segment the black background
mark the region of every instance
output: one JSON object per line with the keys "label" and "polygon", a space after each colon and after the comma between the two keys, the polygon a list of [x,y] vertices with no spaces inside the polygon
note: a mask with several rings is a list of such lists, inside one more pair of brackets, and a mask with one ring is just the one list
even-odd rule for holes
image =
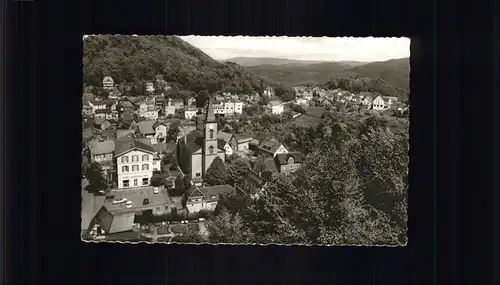
{"label": "black background", "polygon": [[[363,284],[498,283],[498,250],[493,243],[499,236],[492,230],[499,227],[493,213],[498,176],[495,171],[498,154],[495,141],[498,80],[494,68],[496,44],[494,14],[498,9],[489,2],[470,1],[466,3],[421,1],[279,1],[275,0],[231,1],[36,1],[7,1],[5,37],[3,91],[3,204],[4,278],[11,284],[164,284]],[[411,37],[411,128],[409,211],[409,244],[405,247],[228,246],[86,244],[80,241],[80,150],[81,135],[80,108],[82,89],[82,34],[138,34],[292,36],[344,36]]]}

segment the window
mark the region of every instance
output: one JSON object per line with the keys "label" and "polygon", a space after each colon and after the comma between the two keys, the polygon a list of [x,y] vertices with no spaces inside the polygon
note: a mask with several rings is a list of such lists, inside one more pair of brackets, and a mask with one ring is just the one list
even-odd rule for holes
{"label": "window", "polygon": [[139,170],[139,166],[137,165],[133,165],[132,167],[132,171],[138,171]]}
{"label": "window", "polygon": [[149,156],[147,155],[142,155],[142,161],[149,161]]}
{"label": "window", "polygon": [[149,165],[147,164],[143,164],[142,167],[143,172],[145,170],[149,170]]}
{"label": "window", "polygon": [[132,158],[132,162],[134,162],[138,161],[138,155],[133,155]]}
{"label": "window", "polygon": [[215,147],[211,146],[209,148],[209,154],[213,154],[214,150],[214,148]]}
{"label": "window", "polygon": [[122,156],[121,162],[124,163],[128,163],[128,158],[129,157],[125,156],[123,158]]}
{"label": "window", "polygon": [[129,166],[122,166],[122,172],[129,172]]}
{"label": "window", "polygon": [[196,177],[200,177],[202,175],[200,173],[196,173]]}
{"label": "window", "polygon": [[208,131],[210,132],[210,139],[213,139],[214,131],[212,130]]}
{"label": "window", "polygon": [[129,187],[129,180],[123,180],[123,187]]}
{"label": "window", "polygon": [[148,185],[149,183],[149,179],[147,178],[142,178],[142,185]]}
{"label": "window", "polygon": [[138,186],[138,183],[137,179],[134,179],[134,186]]}

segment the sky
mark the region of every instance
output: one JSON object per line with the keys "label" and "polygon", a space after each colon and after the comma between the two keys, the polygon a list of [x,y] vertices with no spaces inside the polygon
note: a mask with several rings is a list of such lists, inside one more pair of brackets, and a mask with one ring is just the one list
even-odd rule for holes
{"label": "sky", "polygon": [[375,38],[371,37],[361,38],[355,38],[347,37],[339,38],[317,37],[259,37],[237,36],[233,37],[215,36],[181,36],[181,38],[198,48],[216,60],[225,60],[230,58],[239,57],[282,58],[297,60],[326,61],[360,61],[364,62],[383,61],[391,59],[410,57],[410,38]]}

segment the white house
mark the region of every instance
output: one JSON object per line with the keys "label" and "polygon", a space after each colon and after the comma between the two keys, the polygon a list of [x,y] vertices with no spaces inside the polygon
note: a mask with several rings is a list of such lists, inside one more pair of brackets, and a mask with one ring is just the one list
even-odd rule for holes
{"label": "white house", "polygon": [[243,106],[243,102],[239,100],[238,100],[234,102],[234,113],[241,114],[242,114]]}
{"label": "white house", "polygon": [[384,99],[383,100],[382,96],[378,96],[373,100],[372,107],[373,105],[373,110],[378,111],[382,111],[386,109],[386,107]]}
{"label": "white house", "polygon": [[117,140],[115,143],[115,150],[116,166],[118,181],[118,189],[138,187],[149,185],[149,181],[153,174],[153,168],[154,151],[151,146],[138,140]]}
{"label": "white house", "polygon": [[189,120],[196,116],[197,111],[196,108],[189,108],[184,110],[184,115],[185,119]]}
{"label": "white house", "polygon": [[272,113],[272,114],[281,115],[283,113],[284,107],[282,103],[278,101],[271,101],[269,105],[270,105]]}
{"label": "white house", "polygon": [[115,88],[114,81],[111,76],[107,76],[103,78],[103,89],[107,91],[111,91]]}
{"label": "white house", "polygon": [[198,187],[193,184],[191,188],[186,194],[186,207],[190,213],[197,213],[203,210],[210,211],[214,211],[222,195],[234,193],[234,188],[228,185],[222,185],[206,187]]}
{"label": "white house", "polygon": [[152,93],[155,90],[153,82],[147,82],[146,85],[146,92]]}
{"label": "white house", "polygon": [[158,110],[157,110],[153,107],[148,107],[148,109],[145,113],[143,117],[147,118],[149,120],[157,120],[158,118]]}
{"label": "white house", "polygon": [[162,141],[166,138],[169,127],[165,123],[161,122],[156,122],[153,126],[153,127],[155,131],[155,136],[156,140],[161,142]]}

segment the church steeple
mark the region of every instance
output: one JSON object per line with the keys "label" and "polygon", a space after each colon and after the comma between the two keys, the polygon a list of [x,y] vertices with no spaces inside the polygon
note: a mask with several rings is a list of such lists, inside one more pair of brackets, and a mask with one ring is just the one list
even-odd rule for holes
{"label": "church steeple", "polygon": [[213,109],[212,95],[211,97],[210,95],[209,100],[206,113],[205,123],[214,122],[216,122],[215,115]]}

